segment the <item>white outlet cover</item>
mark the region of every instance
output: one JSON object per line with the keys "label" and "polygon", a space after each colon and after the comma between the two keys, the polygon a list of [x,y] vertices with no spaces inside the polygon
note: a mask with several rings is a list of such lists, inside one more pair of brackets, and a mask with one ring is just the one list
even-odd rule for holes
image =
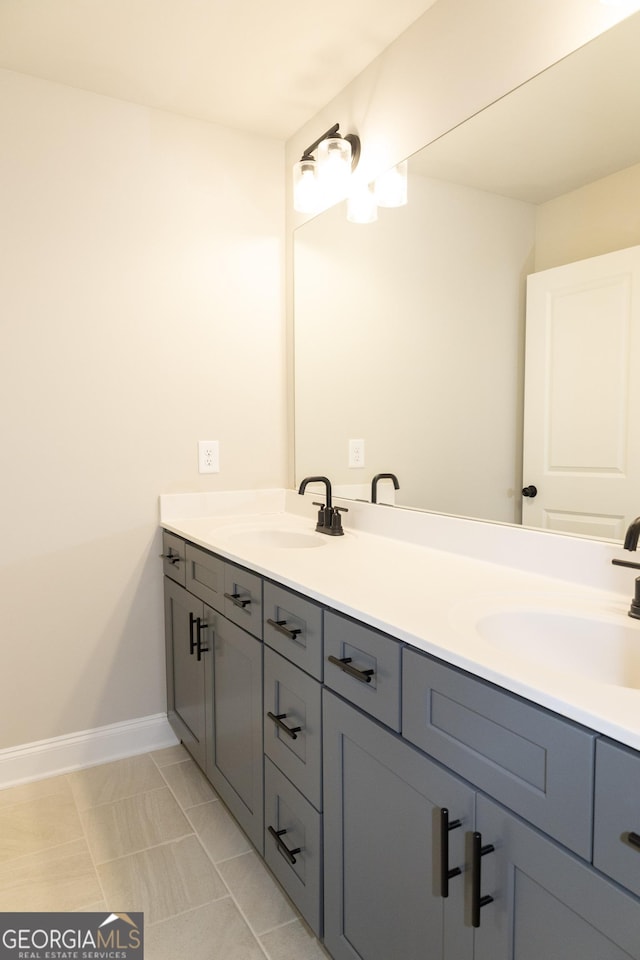
{"label": "white outlet cover", "polygon": [[198,442],[198,466],[200,474],[218,473],[220,469],[219,464],[219,441],[215,440],[205,441]]}
{"label": "white outlet cover", "polygon": [[365,465],[365,443],[364,439],[349,439],[349,445],[348,468],[363,468]]}

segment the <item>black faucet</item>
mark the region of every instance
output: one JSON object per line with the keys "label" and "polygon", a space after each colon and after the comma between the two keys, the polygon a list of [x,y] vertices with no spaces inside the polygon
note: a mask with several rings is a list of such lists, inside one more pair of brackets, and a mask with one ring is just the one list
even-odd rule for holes
{"label": "black faucet", "polygon": [[342,527],[341,512],[348,512],[347,508],[332,507],[332,495],[331,484],[328,478],[321,476],[304,478],[299,487],[298,493],[302,495],[309,483],[324,483],[326,488],[326,504],[314,502],[319,508],[316,527],[316,531],[333,536],[339,536],[345,534]]}
{"label": "black faucet", "polygon": [[638,542],[640,535],[640,517],[638,517],[629,525],[624,542],[624,550],[635,551],[637,548]]}
{"label": "black faucet", "polygon": [[[623,545],[625,550],[636,551],[640,534],[640,517],[637,517],[628,527]],[[628,615],[633,618],[640,619],[640,576],[635,580],[635,593],[631,603]],[[612,561],[613,564],[632,568],[636,569],[640,569],[640,563],[623,560],[614,559]]]}
{"label": "black faucet", "polygon": [[385,479],[389,479],[393,481],[394,489],[399,490],[399,482],[395,474],[391,473],[381,473],[373,476],[371,487],[371,503],[377,503],[377,485],[380,480]]}

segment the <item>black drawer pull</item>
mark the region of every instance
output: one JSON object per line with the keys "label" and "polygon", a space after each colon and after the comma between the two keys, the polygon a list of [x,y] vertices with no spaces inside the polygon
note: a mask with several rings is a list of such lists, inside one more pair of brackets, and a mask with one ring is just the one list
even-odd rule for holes
{"label": "black drawer pull", "polygon": [[169,553],[170,554],[162,554],[159,556],[163,559],[165,559],[174,565],[180,562],[182,558],[178,555]]}
{"label": "black drawer pull", "polygon": [[245,599],[241,599],[241,595],[237,593],[230,594],[225,592],[224,597],[232,601],[235,606],[243,609],[251,603],[251,598]]}
{"label": "black drawer pull", "polygon": [[194,638],[194,627],[196,619],[191,611],[189,614],[189,642],[190,648],[189,652],[192,656],[196,648],[196,641]]}
{"label": "black drawer pull", "polygon": [[297,739],[297,733],[301,731],[302,727],[299,726],[291,728],[282,722],[287,716],[287,714],[274,715],[270,710],[267,714],[268,718],[272,720],[276,726],[288,735],[292,739]]}
{"label": "black drawer pull", "polygon": [[640,849],[640,834],[630,831],[628,834],[628,840],[631,845],[639,849]]}
{"label": "black drawer pull", "polygon": [[289,849],[281,838],[288,831],[285,829],[276,831],[270,824],[268,828],[269,833],[273,836],[277,844],[279,850],[293,866],[297,863],[295,855],[300,853],[302,848]]}
{"label": "black drawer pull", "polygon": [[480,927],[480,914],[481,908],[492,902],[494,898],[488,895],[482,896],[481,891],[481,858],[489,853],[494,852],[495,848],[493,844],[482,845],[482,838],[479,832],[472,833],[472,861],[471,894],[472,927],[476,928]]}
{"label": "black drawer pull", "polygon": [[291,629],[286,627],[287,620],[282,620],[278,621],[268,618],[267,623],[280,633],[289,639],[294,640],[302,632],[301,629],[295,628]]}
{"label": "black drawer pull", "polygon": [[352,666],[351,667],[352,658],[342,658],[338,659],[330,654],[328,661],[342,669],[344,672],[358,680],[365,683],[370,683],[374,672],[372,669],[364,670],[360,670]]}
{"label": "black drawer pull", "polygon": [[195,644],[197,656],[197,660],[201,661],[202,657],[202,653],[208,652],[209,648],[202,645],[202,630],[207,628],[207,624],[202,622],[201,618],[199,617],[195,620],[196,626],[196,644]]}
{"label": "black drawer pull", "polygon": [[448,833],[462,825],[462,821],[458,819],[449,821],[449,813],[448,808],[442,807],[440,813],[440,848],[441,852],[440,869],[440,880],[441,896],[446,899],[449,895],[449,880],[462,874],[461,867],[449,868],[449,848]]}

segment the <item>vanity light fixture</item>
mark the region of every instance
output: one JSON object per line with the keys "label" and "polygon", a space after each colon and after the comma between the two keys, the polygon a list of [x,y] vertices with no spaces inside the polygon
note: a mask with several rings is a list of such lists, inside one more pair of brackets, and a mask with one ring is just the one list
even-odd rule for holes
{"label": "vanity light fixture", "polygon": [[378,219],[378,209],[371,184],[354,184],[351,188],[347,200],[347,220],[352,223],[361,224],[372,223]]}
{"label": "vanity light fixture", "polygon": [[339,125],[337,123],[305,149],[300,160],[294,166],[293,172],[294,184],[294,209],[303,213],[316,213],[325,206],[344,198],[348,192],[351,173],[356,168],[360,154],[360,138],[353,133],[342,137],[339,132]]}
{"label": "vanity light fixture", "polygon": [[407,161],[405,160],[378,176],[374,183],[374,192],[375,200],[378,206],[391,208],[406,205],[407,201]]}

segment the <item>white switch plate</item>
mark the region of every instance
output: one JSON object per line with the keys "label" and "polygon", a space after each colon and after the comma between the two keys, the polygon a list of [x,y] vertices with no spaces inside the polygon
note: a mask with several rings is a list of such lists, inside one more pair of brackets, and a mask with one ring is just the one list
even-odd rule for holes
{"label": "white switch plate", "polygon": [[214,473],[218,473],[220,469],[219,464],[219,441],[215,440],[205,441],[198,442],[198,453],[199,473],[203,474]]}
{"label": "white switch plate", "polygon": [[364,439],[349,439],[349,445],[348,468],[363,468],[365,465],[365,443]]}

